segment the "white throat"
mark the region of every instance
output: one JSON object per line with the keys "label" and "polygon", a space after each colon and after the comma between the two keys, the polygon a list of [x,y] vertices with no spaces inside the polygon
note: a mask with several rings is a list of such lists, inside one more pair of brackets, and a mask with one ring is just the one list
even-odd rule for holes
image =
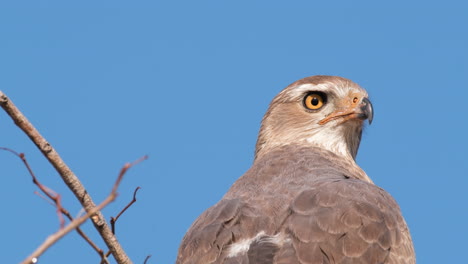
{"label": "white throat", "polygon": [[337,127],[324,127],[319,131],[315,133],[311,133],[304,139],[307,143],[327,150],[334,153],[346,157],[344,158],[355,160],[357,153],[360,141],[360,131],[351,131],[347,127],[348,131],[345,131],[346,127],[339,126]]}

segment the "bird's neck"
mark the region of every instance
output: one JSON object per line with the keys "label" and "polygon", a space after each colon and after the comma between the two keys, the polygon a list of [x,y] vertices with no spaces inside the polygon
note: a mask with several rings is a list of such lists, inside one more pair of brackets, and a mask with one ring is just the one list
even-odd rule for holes
{"label": "bird's neck", "polygon": [[312,149],[321,149],[334,154],[342,160],[356,172],[357,177],[368,182],[372,182],[365,172],[356,164],[355,160],[359,147],[362,131],[362,123],[355,126],[344,126],[327,128],[323,127],[319,130],[314,130],[291,133],[271,133],[266,127],[262,127],[257,142],[255,156],[255,160],[257,160],[268,153],[282,147],[292,145],[300,147],[309,147]]}
{"label": "bird's neck", "polygon": [[[314,145],[300,144],[291,144],[287,145],[279,146],[257,157],[253,164],[262,164],[266,160],[272,164],[276,164],[275,159],[278,162],[283,162],[287,161],[292,162],[293,167],[302,162],[304,166],[314,168],[309,172],[316,177],[318,177],[317,173],[318,173],[331,164],[340,172],[342,172],[344,176],[355,179],[359,179],[371,183],[373,183],[366,173],[358,166],[354,159],[345,157],[336,153]],[[326,174],[319,177],[327,177]]]}
{"label": "bird's neck", "polygon": [[255,156],[257,158],[278,147],[293,144],[304,146],[309,146],[322,148],[326,150],[341,156],[346,159],[355,160],[359,147],[362,131],[362,123],[358,123],[354,124],[350,124],[347,126],[322,127],[313,129],[297,131],[271,129],[267,126],[262,126],[257,142]]}

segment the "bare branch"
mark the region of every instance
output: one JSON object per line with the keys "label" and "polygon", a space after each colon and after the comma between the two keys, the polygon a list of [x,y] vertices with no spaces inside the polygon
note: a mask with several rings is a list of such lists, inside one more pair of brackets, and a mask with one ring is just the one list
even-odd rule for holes
{"label": "bare branch", "polygon": [[[60,228],[63,228],[65,223],[62,214],[65,215],[72,222],[73,218],[69,212],[61,205],[60,201],[60,197],[57,193],[46,186],[40,183],[29,164],[25,157],[24,153],[18,153],[15,151],[4,147],[0,147],[0,150],[4,150],[12,153],[19,158],[20,158],[23,163],[27,169],[33,180],[33,183],[39,187],[40,189],[47,197],[43,196],[40,192],[34,191],[37,195],[45,200],[53,206],[56,207],[57,213],[59,216]],[[102,257],[104,256],[104,252],[80,229],[82,228],[77,227],[76,230],[79,235]],[[52,199],[53,203],[46,198]]]}
{"label": "bare branch", "polygon": [[127,163],[121,171],[109,195],[102,203],[88,211],[87,214],[73,220],[68,225],[61,229],[57,232],[49,236],[35,251],[22,262],[22,264],[30,264],[35,263],[40,255],[41,255],[51,246],[68,233],[82,224],[89,218],[101,210],[110,203],[114,201],[118,195],[117,190],[122,179],[126,171],[132,166],[138,163],[147,158],[146,156],[133,163]]}
{"label": "bare branch", "polygon": [[[104,256],[104,251],[97,246],[82,230],[80,227],[77,227],[76,230],[79,235],[97,252],[102,259]],[[65,211],[61,212],[71,221],[73,221],[74,220],[70,213],[64,209]]]}
{"label": "bare branch", "polygon": [[138,190],[142,188],[138,186],[135,190],[134,192],[132,201],[129,202],[115,218],[113,217],[112,216],[110,221],[111,225],[112,231],[115,235],[115,224],[119,218],[131,205],[137,201],[136,199],[136,195]]}
{"label": "bare branch", "polygon": [[[139,189],[141,189],[142,188],[138,186],[135,190],[134,192],[132,201],[129,202],[115,218],[113,217],[111,217],[110,222],[113,234],[115,235],[115,224],[118,219],[132,204],[136,202],[136,194]],[[112,253],[109,251],[104,255],[107,257]]]}
{"label": "bare branch", "polygon": [[110,264],[107,258],[107,256],[103,255],[102,259],[101,260],[100,264]]}
{"label": "bare branch", "polygon": [[25,157],[25,153],[18,153],[15,151],[11,149],[3,147],[0,147],[0,150],[4,150],[10,152],[19,158],[20,158],[23,163],[27,169],[32,178],[34,184],[50,199],[54,202],[59,220],[60,224],[60,227],[63,228],[65,224],[65,221],[62,214],[63,209],[61,203],[61,196],[57,193],[48,187],[39,182],[28,162]]}
{"label": "bare branch", "polygon": [[104,217],[100,211],[96,210],[96,206],[92,199],[82,184],[76,176],[61,158],[57,152],[27,119],[6,95],[0,91],[0,105],[13,121],[33,142],[47,159],[53,166],[66,184],[74,194],[83,207],[88,213],[93,212],[92,222],[100,234],[107,246],[118,263],[123,264],[131,263],[131,261],[114,235],[106,222]]}

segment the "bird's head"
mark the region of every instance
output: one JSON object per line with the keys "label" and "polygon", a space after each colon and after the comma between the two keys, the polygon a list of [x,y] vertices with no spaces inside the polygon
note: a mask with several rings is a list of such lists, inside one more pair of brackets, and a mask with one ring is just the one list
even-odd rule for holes
{"label": "bird's head", "polygon": [[366,91],[354,82],[344,78],[333,76],[312,76],[297,81],[288,86],[275,97],[263,119],[256,147],[256,159],[276,147],[292,144],[313,146],[325,149],[349,159],[354,160],[357,154],[365,119],[371,123],[373,118],[373,108]]}

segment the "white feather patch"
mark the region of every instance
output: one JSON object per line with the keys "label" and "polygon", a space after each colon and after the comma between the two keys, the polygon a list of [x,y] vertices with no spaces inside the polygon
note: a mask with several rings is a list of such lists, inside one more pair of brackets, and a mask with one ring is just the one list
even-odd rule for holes
{"label": "white feather patch", "polygon": [[[255,237],[247,239],[245,239],[233,244],[229,247],[228,257],[235,257],[239,255],[239,254],[243,254],[247,252],[250,248],[250,246],[254,241],[258,240],[262,237],[265,236],[265,232],[261,230]],[[285,242],[287,242],[281,234],[277,234],[277,235],[264,238],[262,238],[262,241],[265,242],[273,243],[278,245],[282,245]]]}
{"label": "white feather patch", "polygon": [[238,242],[231,245],[229,249],[228,257],[234,257],[240,254],[242,254],[248,251],[250,247],[251,243],[260,237],[265,235],[265,233],[264,231],[260,231],[255,237],[247,239],[244,239]]}

